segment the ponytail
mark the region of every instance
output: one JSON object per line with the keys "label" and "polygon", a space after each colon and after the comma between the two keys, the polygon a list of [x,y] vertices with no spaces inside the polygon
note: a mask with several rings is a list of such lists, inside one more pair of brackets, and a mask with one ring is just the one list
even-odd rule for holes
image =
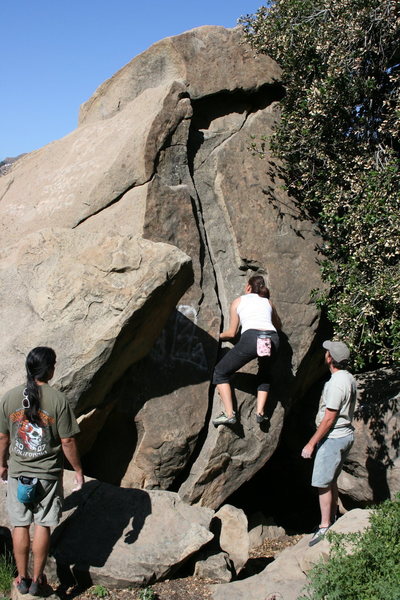
{"label": "ponytail", "polygon": [[255,275],[249,278],[248,283],[251,288],[252,293],[255,293],[264,298],[269,299],[270,293],[268,287],[266,287],[264,278],[260,275]]}
{"label": "ponytail", "polygon": [[31,423],[39,425],[40,421],[39,408],[40,410],[41,391],[40,387],[36,382],[38,381],[46,383],[52,376],[56,360],[56,355],[53,349],[46,347],[36,347],[28,353],[26,360],[27,383],[24,392],[23,406],[25,411],[25,418]]}

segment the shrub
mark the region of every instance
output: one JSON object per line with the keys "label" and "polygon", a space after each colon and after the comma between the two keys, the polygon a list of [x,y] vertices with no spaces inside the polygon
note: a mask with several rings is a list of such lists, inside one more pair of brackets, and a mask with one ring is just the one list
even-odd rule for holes
{"label": "shrub", "polygon": [[102,585],[98,584],[94,586],[93,586],[90,591],[91,595],[96,597],[97,598],[105,598],[109,596],[109,592],[107,588]]}
{"label": "shrub", "polygon": [[400,596],[400,493],[394,501],[387,501],[372,512],[370,519],[370,527],[363,532],[350,534],[339,534],[331,532],[327,535],[331,544],[329,562],[320,562],[311,570],[308,576],[310,582],[305,595],[298,600],[399,600]]}
{"label": "shrub", "polygon": [[139,596],[140,600],[155,600],[157,599],[157,595],[151,587],[148,587],[143,589],[139,592]]}
{"label": "shrub", "polygon": [[323,240],[320,248],[322,276],[328,287],[327,291],[317,290],[314,295],[320,307],[325,309],[337,335],[344,339],[354,351],[355,367],[369,369],[398,363],[400,356],[400,280],[399,276],[400,232],[400,55],[398,41],[400,33],[400,6],[397,0],[274,0],[259,9],[256,14],[242,18],[245,36],[257,52],[268,53],[282,66],[285,90],[281,122],[273,138],[255,146],[262,156],[271,152],[284,160],[286,187],[298,206],[300,217],[312,220]]}

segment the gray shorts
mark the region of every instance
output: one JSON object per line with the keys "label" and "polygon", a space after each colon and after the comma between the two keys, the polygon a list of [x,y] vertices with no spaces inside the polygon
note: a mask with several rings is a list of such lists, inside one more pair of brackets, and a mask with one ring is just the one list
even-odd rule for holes
{"label": "gray shorts", "polygon": [[36,498],[34,503],[27,505],[20,502],[17,498],[17,491],[18,479],[13,477],[9,477],[7,488],[7,508],[10,522],[12,526],[28,526],[33,522],[38,525],[51,527],[58,525],[62,511],[63,493],[62,480],[47,480],[39,479],[36,490]]}
{"label": "gray shorts", "polygon": [[336,480],[339,475],[345,461],[354,442],[354,434],[352,433],[346,436],[338,438],[325,438],[318,446],[317,452],[315,457],[312,478],[312,487],[327,488],[332,482]]}

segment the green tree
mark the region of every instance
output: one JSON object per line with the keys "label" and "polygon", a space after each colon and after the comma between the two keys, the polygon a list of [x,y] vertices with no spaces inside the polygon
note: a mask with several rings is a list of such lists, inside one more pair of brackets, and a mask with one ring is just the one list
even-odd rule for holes
{"label": "green tree", "polygon": [[400,3],[396,0],[277,0],[241,19],[246,38],[257,52],[269,54],[282,66],[286,95],[282,102],[282,119],[270,146],[273,153],[284,160],[287,189],[296,202],[302,216],[313,220],[323,240],[320,248],[322,277],[329,284],[328,291],[315,291],[316,302],[325,309],[337,335],[346,340],[354,351],[356,368],[369,368],[393,364],[400,357],[400,292],[399,269],[400,150],[399,137],[400,116],[399,71]]}

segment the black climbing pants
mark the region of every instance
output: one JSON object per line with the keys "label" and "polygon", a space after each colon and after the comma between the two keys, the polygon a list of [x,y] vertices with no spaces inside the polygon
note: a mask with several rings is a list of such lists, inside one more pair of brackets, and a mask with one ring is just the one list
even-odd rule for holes
{"label": "black climbing pants", "polygon": [[[253,359],[258,358],[257,391],[269,391],[270,387],[271,371],[279,346],[279,337],[277,331],[262,331],[254,329],[249,329],[242,334],[237,344],[228,352],[224,356],[217,364],[214,370],[213,379],[213,384],[229,383],[233,374]],[[259,333],[266,333],[271,337],[272,349],[271,356],[267,357],[257,357],[257,337]]]}

